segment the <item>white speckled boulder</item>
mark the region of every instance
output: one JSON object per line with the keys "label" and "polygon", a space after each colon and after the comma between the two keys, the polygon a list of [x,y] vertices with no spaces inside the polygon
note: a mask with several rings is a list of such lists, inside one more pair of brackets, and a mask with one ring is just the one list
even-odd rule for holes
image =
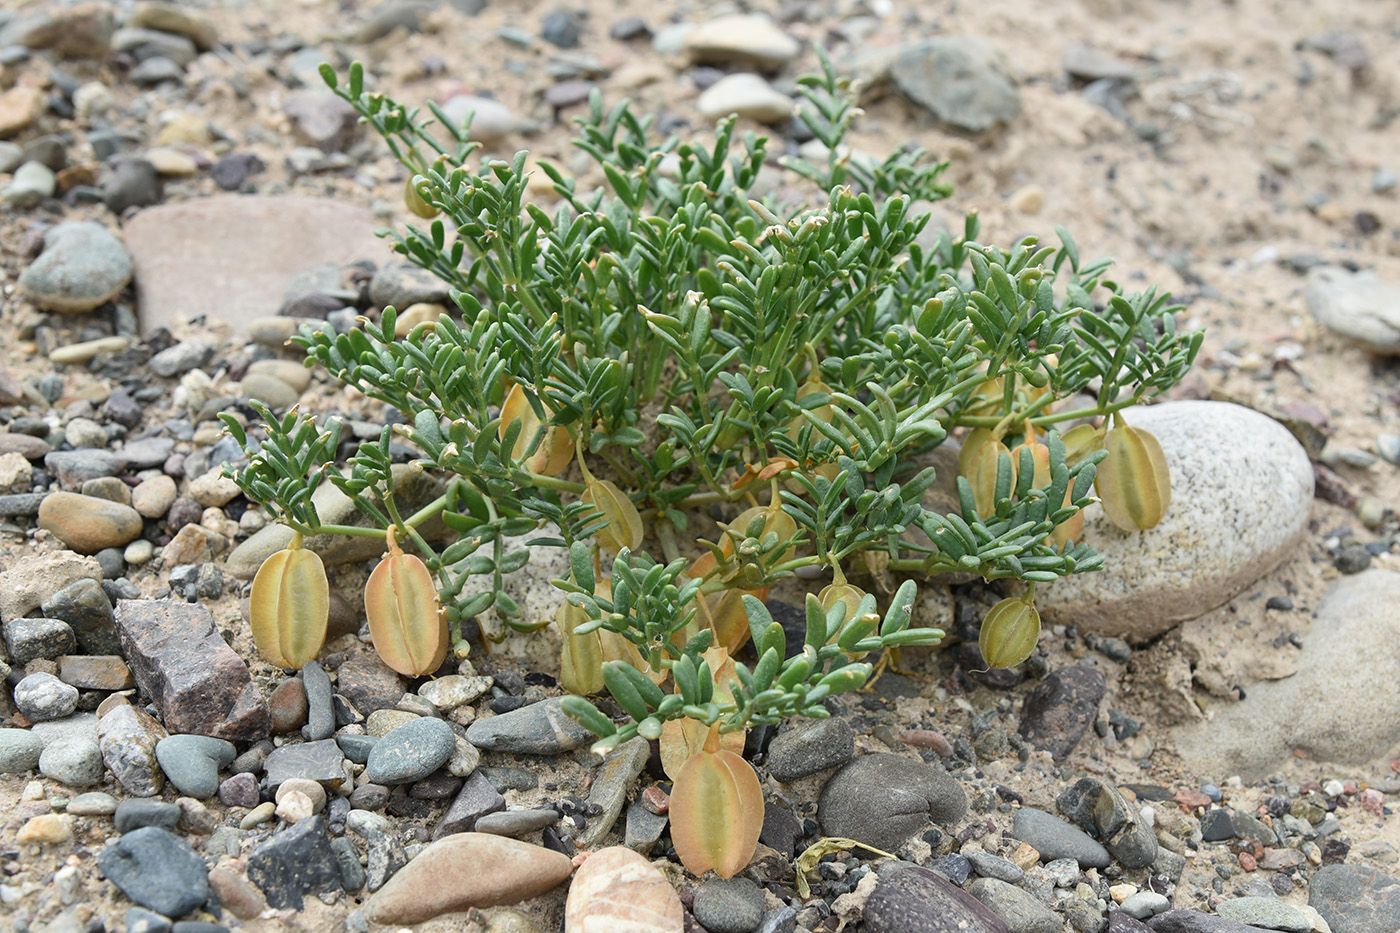
{"label": "white speckled boulder", "polygon": [[1165,518],[1154,528],[1144,532],[1123,532],[1112,524],[1097,503],[1086,510],[1085,540],[1106,556],[1104,570],[1064,579],[1040,589],[1036,600],[1046,624],[1068,624],[1141,643],[1227,602],[1291,554],[1305,526],[1313,494],[1313,468],[1303,448],[1284,427],[1263,414],[1235,404],[1209,401],[1181,401],[1134,409],[1125,414],[1130,423],[1153,433],[1161,443],[1172,475],[1172,501]]}

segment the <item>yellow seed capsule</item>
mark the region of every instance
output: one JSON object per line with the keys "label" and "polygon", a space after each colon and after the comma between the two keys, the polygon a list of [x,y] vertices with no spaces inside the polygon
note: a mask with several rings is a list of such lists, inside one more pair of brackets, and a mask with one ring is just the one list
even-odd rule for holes
{"label": "yellow seed capsule", "polygon": [[1062,437],[1066,452],[1066,461],[1069,466],[1074,466],[1086,457],[1104,447],[1104,430],[1089,424],[1081,424],[1064,433]]}
{"label": "yellow seed capsule", "polygon": [[405,205],[410,212],[423,219],[432,219],[438,215],[439,210],[420,195],[418,191],[413,184],[413,177],[409,176],[405,183],[403,198]]}
{"label": "yellow seed capsule", "polygon": [[976,388],[969,399],[968,405],[964,410],[966,414],[974,416],[987,417],[999,414],[1002,410],[1004,403],[1004,390],[1005,386],[1004,377],[997,377],[982,383]]}
{"label": "yellow seed capsule", "polygon": [[[660,757],[663,770],[674,781],[690,758],[703,750],[709,734],[709,727],[702,722],[688,717],[665,721],[659,744]],[[730,683],[736,679],[735,664],[725,649],[717,646],[707,650],[702,656],[709,666],[714,685],[713,698],[715,702],[728,703],[734,701]],[[720,734],[720,749],[742,756],[746,731],[741,729]]]}
{"label": "yellow seed capsule", "polygon": [[991,669],[1006,669],[1016,666],[1028,658],[1037,645],[1041,629],[1040,617],[1030,598],[1011,597],[996,603],[983,620],[979,637],[979,648],[985,662]]}
{"label": "yellow seed capsule", "polygon": [[560,684],[567,692],[579,695],[599,694],[604,686],[602,671],[603,658],[598,630],[581,636],[574,633],[574,629],[588,620],[586,611],[565,601],[556,612],[555,621],[561,635]]}
{"label": "yellow seed capsule", "polygon": [[365,586],[365,607],[373,644],[380,657],[389,667],[406,676],[415,677],[436,671],[444,660],[450,641],[446,617],[440,606],[438,591],[426,566],[417,556],[404,554],[397,544],[392,528],[388,533],[389,553],[374,570]]}
{"label": "yellow seed capsule", "polygon": [[703,749],[689,758],[675,780],[669,805],[673,846],[683,865],[698,877],[711,870],[726,879],[732,877],[745,867],[754,855],[763,823],[764,803],[762,788],[751,765],[740,756],[723,749],[717,724],[711,727]]}
{"label": "yellow seed capsule", "polygon": [[285,669],[297,669],[316,656],[325,641],[329,611],[329,591],[327,578],[321,558],[314,552],[303,548],[301,534],[295,534],[286,548],[269,556],[260,567],[254,579],[250,597],[250,627],[256,648],[268,662]]}
{"label": "yellow seed capsule", "polygon": [[860,603],[866,594],[860,589],[845,582],[828,584],[816,595],[824,611],[828,612],[839,602],[844,603],[844,612],[842,624],[854,618],[857,613]]}
{"label": "yellow seed capsule", "polygon": [[[548,425],[535,452],[524,460],[529,447],[542,424],[525,395],[523,387],[517,383],[509,391],[502,405],[498,437],[503,440],[511,424],[519,420],[520,429],[509,456],[521,462],[521,466],[532,472],[547,476],[556,476],[564,471],[572,460],[575,448],[566,428]],[[545,406],[546,417],[552,417],[549,407]]]}
{"label": "yellow seed capsule", "polygon": [[1121,418],[1116,418],[1114,428],[1108,432],[1104,442],[1109,456],[1098,465],[1095,482],[1095,489],[1110,520],[1125,532],[1150,529],[1160,522],[1170,505],[1171,494],[1169,469],[1160,443],[1147,431],[1126,425]]}
{"label": "yellow seed capsule", "polygon": [[599,510],[609,523],[596,533],[597,542],[606,550],[615,554],[625,547],[634,551],[641,547],[644,531],[639,512],[631,499],[609,480],[590,479],[581,498],[583,502]]}
{"label": "yellow seed capsule", "polygon": [[[978,447],[971,458],[967,469],[962,475],[968,479],[972,487],[975,507],[979,515],[990,516],[996,512],[996,488],[1001,454],[1011,455],[1007,446],[999,440],[989,439]],[[1011,486],[1015,486],[1017,471],[1017,460],[1011,458]]]}

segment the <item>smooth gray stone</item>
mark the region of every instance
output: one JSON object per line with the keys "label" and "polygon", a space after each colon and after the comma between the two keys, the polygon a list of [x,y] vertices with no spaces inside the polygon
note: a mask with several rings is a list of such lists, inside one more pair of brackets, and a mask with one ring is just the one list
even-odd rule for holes
{"label": "smooth gray stone", "polygon": [[467,740],[479,748],[501,752],[520,754],[555,755],[570,751],[592,741],[594,737],[591,732],[566,715],[560,707],[561,698],[554,697],[496,716],[475,721],[467,729]]}
{"label": "smooth gray stone", "polygon": [[1030,808],[1022,808],[1014,815],[1011,835],[1035,848],[1044,859],[1073,858],[1083,867],[1106,868],[1110,862],[1110,855],[1104,847],[1073,825],[1046,812]]}
{"label": "smooth gray stone", "polygon": [[235,746],[230,741],[199,735],[178,734],[165,737],[156,743],[156,758],[170,783],[184,795],[200,799],[212,797],[217,793],[219,784],[219,770],[231,764],[238,755]]}
{"label": "smooth gray stone", "polygon": [[423,779],[448,762],[455,750],[455,735],[444,720],[423,717],[406,723],[391,730],[378,741],[371,750],[365,768],[365,776],[370,782],[387,785],[409,783]]}

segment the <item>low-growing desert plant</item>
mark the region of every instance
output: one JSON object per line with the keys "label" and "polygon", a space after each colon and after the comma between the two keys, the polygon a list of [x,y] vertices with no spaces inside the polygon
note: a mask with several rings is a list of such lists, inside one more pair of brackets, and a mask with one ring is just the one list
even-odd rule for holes
{"label": "low-growing desert plant", "polygon": [[[847,133],[858,114],[850,88],[819,51],[822,72],[800,79],[798,116],[824,148],[818,160],[781,160],[814,197],[810,204],[755,193],[771,161],[766,140],[721,119],[709,144],[656,136],[625,100],[608,110],[595,91],[574,144],[595,162],[602,182],[589,188],[544,160],[535,164],[552,188],[543,198],[527,189],[527,153],[470,167],[470,131],[430,104],[431,117],[368,90],[358,63],[343,84],[323,65],[326,83],[355,108],[411,174],[404,199],[425,225],[387,232],[399,253],[448,282],[459,313],[397,333],[393,307],[346,333],[306,327],[293,340],[314,364],[403,415],[341,465],[334,463],[341,427],[294,411],[247,432],[230,416],[225,423],[251,456],[246,467],[229,471],[246,494],[299,534],[383,535],[390,550],[365,592],[373,639],[384,659],[404,674],[432,673],[468,618],[527,633],[552,621],[524,616],[501,582],[540,548],[565,548],[570,572],[558,580],[566,710],[599,735],[600,751],[637,735],[660,740],[675,769],[674,841],[687,866],[730,874],[748,860],[756,802],[740,751],[744,728],[794,715],[826,716],[825,697],[866,683],[871,652],[938,643],[943,632],[915,624],[916,580],[949,571],[1030,584],[984,634],[982,651],[993,664],[1018,664],[1035,646],[1034,586],[1102,566],[1081,528],[1096,485],[1114,521],[1142,529],[1160,519],[1170,489],[1159,449],[1145,432],[1104,423],[1178,383],[1200,347],[1201,333],[1179,333],[1165,294],[1128,294],[1105,276],[1108,260],[1085,263],[1065,230],[1056,249],[1028,237],[1006,249],[980,244],[975,213],[961,231],[920,239],[929,218],[915,206],[947,196],[943,164],[910,147],[878,161],[848,151]],[[252,604],[259,649],[278,665],[306,659],[310,613],[269,595]],[[800,571],[832,581],[806,600],[804,643],[794,652],[763,603],[771,585]],[[392,439],[414,445],[412,468],[442,475],[446,493],[412,515],[400,514],[392,481]],[[944,512],[924,504],[935,477],[926,455],[962,428],[958,509]],[[327,479],[348,494],[376,527],[324,526],[310,496]],[[293,554],[270,559],[254,590],[275,594],[313,571],[310,560]],[[903,580],[885,606],[846,579],[871,570]],[[732,832],[702,833],[692,822],[718,803]],[[582,697],[607,690],[629,719],[617,723]],[[419,529],[439,517],[454,536],[432,544]],[[698,538],[699,517],[720,511],[716,541]],[[1075,409],[1055,407],[1077,394],[1091,400]],[[1055,425],[1096,418],[1060,436]]]}

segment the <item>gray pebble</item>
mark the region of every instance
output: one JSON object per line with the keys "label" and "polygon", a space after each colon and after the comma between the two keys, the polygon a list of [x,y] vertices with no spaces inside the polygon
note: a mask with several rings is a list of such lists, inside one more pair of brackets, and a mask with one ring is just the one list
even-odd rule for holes
{"label": "gray pebble", "polygon": [[220,768],[231,764],[238,753],[232,742],[207,736],[179,734],[161,739],[156,746],[156,757],[169,782],[184,795],[200,799],[212,797],[218,792]]}
{"label": "gray pebble", "polygon": [[978,874],[986,878],[993,878],[1013,885],[1020,883],[1026,873],[1018,866],[1009,860],[987,853],[968,848],[961,852]]}
{"label": "gray pebble", "polygon": [[39,759],[39,770],[44,776],[70,787],[85,787],[100,783],[105,775],[105,765],[98,740],[91,736],[81,736],[55,741],[46,746]]}
{"label": "gray pebble", "polygon": [[1055,913],[1039,902],[1030,894],[1014,885],[996,878],[987,877],[975,879],[967,889],[970,893],[1005,921],[1008,933],[1061,933],[1062,923]]}
{"label": "gray pebble", "polygon": [[826,719],[803,722],[785,729],[770,743],[766,765],[769,771],[776,780],[787,783],[845,764],[854,754],[854,733],[845,720],[838,716]]}
{"label": "gray pebble", "polygon": [[24,209],[34,207],[44,200],[53,196],[56,189],[56,177],[54,171],[40,161],[27,161],[16,170],[11,181],[0,193],[0,201],[13,208]]}
{"label": "gray pebble", "polygon": [[303,737],[309,741],[321,740],[330,738],[335,728],[332,685],[329,676],[317,662],[313,660],[302,666],[302,678],[308,706],[308,722],[302,729]]}
{"label": "gray pebble", "polygon": [[13,696],[15,705],[32,723],[66,718],[76,710],[78,701],[78,690],[46,672],[37,672],[27,676],[15,686]]}
{"label": "gray pebble", "polygon": [[102,199],[110,211],[119,215],[129,207],[153,205],[160,200],[160,182],[157,170],[150,162],[143,159],[127,157],[119,160],[102,188]]}
{"label": "gray pebble", "polygon": [[45,618],[15,618],[3,623],[4,642],[9,653],[11,663],[17,666],[23,666],[36,659],[53,659],[73,652],[77,644],[72,628],[64,622]]}
{"label": "gray pebble", "polygon": [[828,836],[853,839],[886,851],[895,849],[911,836],[924,831],[932,823],[951,825],[963,817],[967,808],[966,796],[961,786],[940,767],[894,754],[873,754],[858,757],[833,775],[822,790],[818,811],[821,826]]}
{"label": "gray pebble", "polygon": [[114,297],[131,279],[133,267],[132,258],[120,239],[100,224],[89,221],[69,221],[55,226],[44,235],[44,252],[19,277],[20,290],[40,307],[67,313],[77,313],[91,310]]}
{"label": "gray pebble", "polygon": [[214,344],[205,341],[189,340],[174,345],[158,353],[150,359],[148,365],[156,375],[167,378],[174,377],[202,366],[211,359],[215,351]]}
{"label": "gray pebble", "polygon": [[455,748],[455,735],[445,721],[431,718],[419,718],[395,728],[381,738],[371,751],[365,767],[365,778],[375,783],[389,785],[409,783],[426,777],[450,760]]}
{"label": "gray pebble", "polygon": [[1046,859],[1073,858],[1083,867],[1106,868],[1110,862],[1109,853],[1104,847],[1073,825],[1046,812],[1030,808],[1024,808],[1017,811],[1013,819],[1012,836],[1036,848]]}
{"label": "gray pebble", "polygon": [[509,810],[486,814],[478,818],[473,831],[511,837],[521,837],[538,831],[557,822],[560,818],[559,812],[552,808],[525,810]]}
{"label": "gray pebble", "polygon": [[763,919],[765,903],[763,893],[754,882],[746,878],[737,877],[726,880],[716,879],[703,882],[695,893],[692,910],[697,921],[712,933],[751,933]]}
{"label": "gray pebble", "polygon": [[130,798],[119,802],[113,816],[114,825],[119,833],[126,833],[148,826],[153,826],[168,830],[174,831],[180,819],[181,811],[178,805],[157,800],[140,798]]}
{"label": "gray pebble", "polygon": [[110,880],[134,903],[169,917],[180,917],[203,905],[209,898],[207,870],[203,860],[179,837],[157,827],[146,827],[123,835],[98,855],[98,865],[103,874]]}
{"label": "gray pebble", "polygon": [[37,768],[44,743],[40,737],[27,730],[6,728],[0,730],[0,773],[23,773]]}
{"label": "gray pebble", "polygon": [[1216,913],[1220,916],[1251,926],[1291,933],[1312,933],[1313,922],[1296,908],[1273,897],[1250,896],[1225,900],[1216,906]]}
{"label": "gray pebble", "polygon": [[104,816],[114,814],[120,802],[112,795],[99,791],[91,791],[76,795],[70,800],[66,809],[67,813],[77,816]]}
{"label": "gray pebble", "polygon": [[496,716],[475,721],[468,727],[467,740],[479,748],[521,754],[555,755],[572,750],[593,740],[593,734],[565,714],[560,707],[560,698],[554,697]]}

